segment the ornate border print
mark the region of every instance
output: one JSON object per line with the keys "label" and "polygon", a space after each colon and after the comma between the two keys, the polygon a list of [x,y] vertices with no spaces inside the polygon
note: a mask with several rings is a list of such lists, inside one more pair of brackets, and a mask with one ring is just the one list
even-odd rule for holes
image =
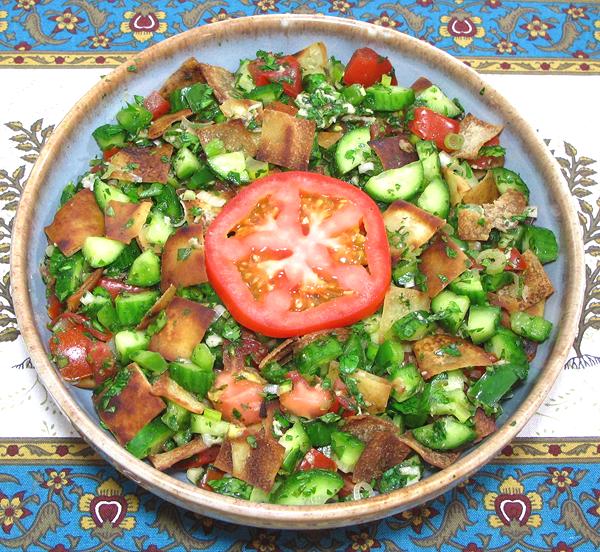
{"label": "ornate border print", "polygon": [[362,20],[401,31],[426,41],[456,56],[480,72],[600,74],[600,5],[592,0],[579,2],[530,0],[521,2],[510,0],[420,0],[397,2],[385,0],[211,0],[200,2],[189,0],[162,0],[151,2],[136,0],[0,0],[7,9],[0,10],[0,67],[91,67],[115,66],[136,52],[167,37],[200,25],[242,16],[273,13],[320,13]]}

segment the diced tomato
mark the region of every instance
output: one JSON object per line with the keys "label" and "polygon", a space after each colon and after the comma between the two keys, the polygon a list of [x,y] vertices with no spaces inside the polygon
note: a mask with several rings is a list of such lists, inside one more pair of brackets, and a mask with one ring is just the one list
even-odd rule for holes
{"label": "diced tomato", "polygon": [[411,132],[412,132],[424,140],[430,140],[434,141],[439,150],[449,151],[444,142],[447,135],[459,133],[460,127],[459,122],[439,114],[434,111],[424,107],[419,107],[414,110],[414,118],[409,122],[408,126]]}
{"label": "diced tomato", "polygon": [[[473,169],[486,170],[495,167],[500,167],[504,165],[504,157],[492,156],[482,156],[468,162]],[[500,139],[499,135],[494,137],[484,144],[484,146],[496,146],[500,144]]]}
{"label": "diced tomato", "polygon": [[169,101],[165,99],[157,92],[153,91],[149,96],[145,98],[143,103],[145,108],[152,113],[153,119],[156,119],[163,115],[169,113],[170,109],[170,105]]}
{"label": "diced tomato", "polygon": [[292,371],[287,375],[292,381],[292,390],[279,396],[281,407],[286,411],[295,415],[311,419],[318,417],[328,412],[333,402],[333,395],[330,390],[325,389],[318,383],[312,387],[297,371]]}
{"label": "diced tomato", "polygon": [[339,414],[341,409],[341,417],[348,417],[354,415],[357,411],[356,405],[350,395],[346,385],[342,382],[341,378],[337,378],[334,383],[333,387],[334,391],[334,398],[329,412],[337,413]]}
{"label": "diced tomato", "polygon": [[92,327],[88,318],[79,314],[67,311],[62,313],[53,323],[53,330],[55,331],[59,328],[64,327],[65,323],[84,326],[86,332],[97,339],[105,342],[110,340],[112,336],[112,332],[103,332]]}
{"label": "diced tomato", "polygon": [[51,293],[48,298],[48,302],[47,309],[48,315],[51,321],[53,321],[61,315],[63,311],[63,305],[54,293]]}
{"label": "diced tomato", "polygon": [[107,161],[113,156],[120,151],[120,148],[116,147],[113,147],[109,148],[103,152],[103,157],[105,161]]}
{"label": "diced tomato", "polygon": [[367,88],[380,81],[383,75],[389,75],[393,78],[391,82],[394,86],[397,82],[392,65],[387,57],[382,56],[372,49],[367,47],[356,49],[347,65],[343,80],[346,85],[360,84]]}
{"label": "diced tomato", "polygon": [[123,292],[133,293],[137,293],[141,292],[146,291],[145,289],[127,284],[119,280],[103,277],[100,281],[98,285],[107,291],[111,296],[114,300],[116,296]]}
{"label": "diced tomato", "polygon": [[117,369],[115,355],[107,343],[100,341],[94,341],[89,344],[87,351],[87,359],[92,368],[95,383],[98,385],[111,377],[115,374]]}
{"label": "diced tomato", "polygon": [[508,262],[507,269],[513,271],[522,271],[527,268],[527,264],[520,253],[516,248],[512,248],[508,253]]}
{"label": "diced tomato", "polygon": [[211,396],[216,397],[213,401],[214,407],[222,413],[224,419],[228,421],[237,421],[247,425],[260,422],[260,411],[263,400],[263,384],[244,377],[244,372],[236,371],[222,371],[217,376],[213,386]]}
{"label": "diced tomato", "polygon": [[186,470],[190,468],[194,468],[203,466],[211,463],[215,461],[218,455],[221,447],[217,445],[206,449],[199,453],[194,455],[190,458],[181,462],[177,463],[176,467],[181,470]]}
{"label": "diced tomato", "polygon": [[222,471],[210,466],[205,473],[202,478],[199,485],[203,490],[213,491],[212,487],[208,484],[210,481],[214,481],[222,479],[224,475]]}
{"label": "diced tomato", "polygon": [[206,270],[210,282],[225,305],[239,323],[255,332],[274,337],[290,337],[315,331],[349,325],[374,313],[381,306],[391,278],[391,264],[388,241],[381,213],[372,199],[356,187],[333,178],[308,172],[290,171],[264,177],[245,187],[227,203],[209,227],[205,239]]}
{"label": "diced tomato", "polygon": [[249,332],[246,330],[242,330],[242,333],[240,343],[238,347],[238,351],[243,359],[249,354],[253,361],[256,365],[268,354],[269,348],[265,344],[258,340],[257,336],[253,332]]}
{"label": "diced tomato", "polygon": [[64,327],[55,332],[50,339],[49,344],[50,351],[63,377],[68,381],[76,381],[93,375],[93,369],[91,365],[88,361],[88,348],[91,344],[91,339],[85,335],[86,328],[82,324],[66,323]]}
{"label": "diced tomato", "polygon": [[254,81],[257,86],[263,86],[272,83],[278,83],[282,85],[284,93],[293,98],[295,98],[302,90],[302,77],[300,65],[297,59],[292,56],[284,56],[282,57],[274,57],[274,62],[268,64],[263,59],[258,59],[251,62],[248,67],[250,73]]}
{"label": "diced tomato", "polygon": [[316,468],[317,469],[323,469],[333,471],[337,471],[337,467],[336,463],[321,452],[313,448],[307,452],[298,469],[302,471]]}

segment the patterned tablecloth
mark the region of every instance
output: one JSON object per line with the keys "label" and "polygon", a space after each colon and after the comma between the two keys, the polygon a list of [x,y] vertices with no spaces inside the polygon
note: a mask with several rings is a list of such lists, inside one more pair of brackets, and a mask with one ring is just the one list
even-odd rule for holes
{"label": "patterned tablecloth", "polygon": [[[175,0],[151,2],[128,0],[0,0],[0,352],[2,360],[0,407],[0,550],[81,551],[256,550],[260,552],[326,550],[368,551],[433,550],[474,552],[517,550],[563,552],[600,550],[600,199],[595,167],[600,151],[597,128],[600,121],[600,4],[596,2],[486,0],[419,0],[396,3],[385,0]],[[71,105],[110,68],[141,49],[188,28],[243,15],[283,12],[322,13],[369,21],[416,36],[455,55],[482,73],[532,121],[559,162],[578,209],[586,251],[586,302],[571,355],[550,395],[517,440],[472,479],[428,504],[376,523],[325,532],[268,531],[234,526],[176,509],[126,480],[97,457],[60,414],[36,376],[18,332],[11,298],[8,269],[12,220],[29,172],[46,139]]]}

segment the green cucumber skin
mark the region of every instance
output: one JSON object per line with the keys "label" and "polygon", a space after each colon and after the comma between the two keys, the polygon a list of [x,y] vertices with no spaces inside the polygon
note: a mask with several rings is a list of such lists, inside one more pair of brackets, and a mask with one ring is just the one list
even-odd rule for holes
{"label": "green cucumber skin", "polygon": [[347,133],[338,141],[336,149],[335,158],[338,171],[343,175],[367,160],[371,153],[371,149],[368,143],[371,139],[369,128],[364,127],[355,129]]}
{"label": "green cucumber skin", "polygon": [[386,203],[390,203],[396,200],[401,199],[408,201],[416,196],[421,189],[423,184],[424,178],[423,166],[421,161],[416,161],[402,167],[385,171],[369,179],[365,186],[365,190],[369,195],[375,199]]}
{"label": "green cucumber skin", "polygon": [[287,477],[285,481],[274,491],[270,498],[271,503],[283,505],[315,505],[324,504],[338,493],[345,484],[341,476],[335,472],[321,469],[312,469],[304,471],[298,471]]}

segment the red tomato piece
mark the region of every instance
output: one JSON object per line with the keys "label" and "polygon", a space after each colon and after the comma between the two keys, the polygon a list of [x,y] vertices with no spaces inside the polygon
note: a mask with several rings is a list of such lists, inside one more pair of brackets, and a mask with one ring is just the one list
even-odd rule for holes
{"label": "red tomato piece", "polygon": [[337,466],[335,462],[318,450],[313,448],[307,452],[298,469],[302,471],[313,469],[323,469],[333,471],[337,471]]}
{"label": "red tomato piece", "polygon": [[113,300],[122,292],[135,293],[146,291],[145,289],[127,284],[119,280],[103,277],[100,281],[98,285],[107,291],[111,296]]}
{"label": "red tomato piece", "polygon": [[414,117],[409,123],[409,130],[424,140],[433,140],[438,148],[445,151],[450,151],[445,145],[444,141],[448,134],[457,134],[460,130],[460,126],[459,122],[439,114],[432,110],[423,107],[419,107],[414,110]]}
{"label": "red tomato piece", "polygon": [[222,471],[210,466],[205,473],[202,478],[199,485],[203,490],[213,491],[212,487],[208,484],[210,481],[214,481],[222,479],[224,475]]}
{"label": "red tomato piece", "polygon": [[111,349],[108,344],[102,341],[94,341],[89,344],[87,351],[87,359],[92,368],[95,383],[98,385],[114,375],[116,372],[116,359]]}
{"label": "red tomato piece", "polygon": [[169,101],[163,98],[157,91],[153,91],[149,96],[145,98],[143,104],[146,109],[152,113],[153,119],[156,119],[163,115],[169,113],[170,109],[170,105]]}
{"label": "red tomato piece", "polygon": [[63,311],[63,305],[59,300],[54,293],[51,293],[48,298],[48,302],[47,309],[48,315],[51,321],[53,321],[61,315]]}
{"label": "red tomato piece", "polygon": [[356,187],[333,178],[308,172],[291,171],[271,175],[253,182],[230,200],[208,228],[205,239],[205,255],[207,275],[211,284],[235,319],[244,326],[264,335],[275,337],[290,337],[315,331],[349,325],[374,313],[382,303],[391,279],[391,264],[389,247],[381,213],[372,199]]}
{"label": "red tomato piece", "polygon": [[527,268],[527,264],[521,255],[519,251],[515,248],[511,248],[508,255],[508,262],[507,269],[513,271],[522,271]]}
{"label": "red tomato piece", "polygon": [[53,335],[50,339],[49,344],[50,351],[64,379],[68,381],[76,381],[93,375],[93,369],[91,365],[88,361],[88,348],[91,344],[91,339],[85,334],[86,328],[82,325],[66,322]]}
{"label": "red tomato piece", "polygon": [[282,85],[284,93],[294,99],[302,90],[302,77],[300,65],[297,59],[292,56],[274,57],[275,62],[267,64],[264,60],[258,59],[251,62],[248,67],[250,73],[256,85],[261,86],[271,83],[278,83]]}
{"label": "red tomato piece", "polygon": [[341,414],[342,417],[348,417],[353,415],[358,411],[355,402],[351,397],[346,385],[342,382],[341,378],[337,378],[334,383],[333,387],[334,391],[334,398],[330,410],[330,412]]}
{"label": "red tomato piece", "polygon": [[282,408],[286,411],[298,416],[304,417],[310,419],[316,418],[329,412],[333,401],[333,395],[330,390],[325,389],[318,383],[312,387],[297,371],[292,371],[288,375],[292,381],[292,390],[286,393],[281,394],[279,398]]}
{"label": "red tomato piece", "polygon": [[382,56],[372,49],[367,47],[356,49],[347,65],[343,80],[346,85],[360,84],[367,88],[380,81],[383,75],[390,75],[392,78],[392,84],[397,84],[392,64],[387,57]]}
{"label": "red tomato piece", "polygon": [[176,468],[180,470],[186,470],[190,468],[194,468],[204,466],[211,463],[215,461],[218,455],[220,450],[220,446],[216,445],[206,449],[199,453],[194,455],[190,458],[182,461],[176,464]]}
{"label": "red tomato piece", "polygon": [[237,421],[247,425],[251,425],[260,421],[260,410],[263,400],[263,384],[245,378],[243,372],[235,371],[222,371],[217,376],[213,386],[213,397],[215,394],[218,398],[213,401],[214,407],[222,413],[224,419],[228,421]]}
{"label": "red tomato piece", "polygon": [[[470,166],[474,169],[485,170],[495,167],[502,166],[504,165],[504,157],[492,156],[482,156],[469,162]],[[495,136],[483,145],[486,146],[496,146],[500,145],[500,136]]]}
{"label": "red tomato piece", "polygon": [[107,161],[117,153],[121,150],[117,147],[111,147],[103,152],[103,158],[106,162]]}

